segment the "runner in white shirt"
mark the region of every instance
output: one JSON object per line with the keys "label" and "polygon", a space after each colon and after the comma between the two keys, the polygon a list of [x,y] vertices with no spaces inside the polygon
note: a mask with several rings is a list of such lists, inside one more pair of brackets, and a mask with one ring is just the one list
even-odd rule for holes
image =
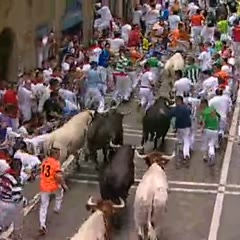
{"label": "runner in white shirt", "polygon": [[183,74],[181,70],[177,70],[179,71],[176,71],[176,76],[178,80],[176,82],[175,80],[174,87],[176,94],[176,96],[184,96],[184,93],[189,93],[191,90],[192,86],[192,82],[189,78],[183,77],[182,78]]}
{"label": "runner in white shirt", "polygon": [[199,44],[200,52],[201,52],[198,58],[200,66],[202,71],[205,71],[211,69],[212,65],[212,60],[210,52],[206,50],[204,44],[200,43],[202,44]]}
{"label": "runner in white shirt", "polygon": [[104,6],[100,8],[97,12],[97,14],[101,16],[101,21],[99,21],[98,26],[98,30],[101,31],[104,29],[109,28],[110,26],[110,22],[111,22],[113,18],[110,10],[108,6]]}
{"label": "runner in white shirt", "polygon": [[145,17],[146,27],[146,34],[151,31],[154,24],[158,22],[158,19],[160,15],[159,16],[160,11],[156,9],[151,9],[151,10],[147,12]]}
{"label": "runner in white shirt", "polygon": [[180,17],[175,13],[173,11],[172,15],[171,13],[168,19],[170,30],[170,31],[174,31],[174,30],[178,29],[179,24],[181,21]]}
{"label": "runner in white shirt", "polygon": [[215,92],[218,87],[219,83],[218,85],[218,78],[215,77],[211,75],[210,71],[206,71],[205,73],[208,77],[204,80],[202,86],[202,90],[199,94],[200,96],[204,96],[208,97],[207,96],[211,97],[212,94],[215,95]]}
{"label": "runner in white shirt", "polygon": [[124,40],[121,37],[121,33],[115,33],[114,36],[115,34],[115,38],[113,39],[109,39],[110,46],[110,50],[114,53],[119,53],[120,48],[124,46],[125,46]]}
{"label": "runner in white shirt", "polygon": [[97,63],[99,62],[99,58],[102,52],[102,49],[96,44],[93,46],[92,47],[89,52],[89,58],[90,60],[88,61],[93,62],[97,62]]}
{"label": "runner in white shirt", "polygon": [[217,89],[216,92],[216,96],[213,97],[209,102],[209,106],[214,107],[220,116],[221,117],[220,122],[220,132],[218,132],[222,134],[223,135],[225,133],[227,124],[227,118],[229,113],[231,109],[231,105],[228,98],[227,97],[223,95],[223,90],[221,89]]}
{"label": "runner in white shirt", "polygon": [[141,18],[143,14],[141,9],[141,5],[139,3],[134,10],[133,12],[132,19],[132,25],[136,25],[136,24],[140,26],[141,20]]}
{"label": "runner in white shirt", "polygon": [[121,36],[125,43],[127,44],[128,43],[129,35],[130,31],[131,33],[132,28],[130,24],[124,24],[121,29]]}
{"label": "runner in white shirt", "polygon": [[148,63],[145,63],[144,67],[145,71],[144,72],[140,78],[140,89],[139,93],[140,103],[142,107],[145,107],[146,112],[154,103],[153,87],[154,83],[154,78],[153,74],[150,70]]}

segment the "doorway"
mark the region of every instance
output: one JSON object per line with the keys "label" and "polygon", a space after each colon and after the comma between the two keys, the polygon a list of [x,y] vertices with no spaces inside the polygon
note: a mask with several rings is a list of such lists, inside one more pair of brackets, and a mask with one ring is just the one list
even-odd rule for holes
{"label": "doorway", "polygon": [[15,35],[11,28],[4,28],[0,34],[0,81],[9,81],[8,76],[9,70],[10,60],[13,50],[14,45]]}

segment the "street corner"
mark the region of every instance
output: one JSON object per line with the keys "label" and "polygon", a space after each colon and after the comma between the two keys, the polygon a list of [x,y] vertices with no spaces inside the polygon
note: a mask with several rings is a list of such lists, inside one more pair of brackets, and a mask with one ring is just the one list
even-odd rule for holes
{"label": "street corner", "polygon": [[[169,196],[166,215],[161,219],[160,219],[162,227],[161,228],[161,234],[160,239],[167,240],[176,240],[176,235],[178,240],[203,240],[207,239],[216,195],[214,194],[208,194],[176,192],[173,191],[169,193]],[[134,212],[133,207],[134,198],[136,189],[131,189],[131,193],[127,201],[127,208],[125,212],[121,213],[121,226],[117,231],[116,228],[113,232],[113,240],[123,240],[121,239],[132,240],[137,239],[136,236],[135,227],[133,217]]]}
{"label": "street corner", "polygon": [[97,185],[89,184],[80,184],[72,183],[68,186],[70,187],[69,191],[65,193],[63,204],[61,210],[59,214],[53,213],[54,201],[54,197],[49,206],[49,210],[47,218],[47,229],[48,231],[46,236],[40,238],[38,233],[39,227],[39,204],[34,208],[24,220],[24,240],[35,240],[39,239],[44,240],[59,240],[70,239],[78,230],[82,224],[88,217],[91,213],[86,210],[86,203],[90,196],[92,196],[96,199],[100,198],[99,197],[99,191]]}
{"label": "street corner", "polygon": [[239,204],[240,200],[240,195],[225,195],[223,204],[223,208],[221,216],[219,229],[218,232],[218,240],[236,240],[240,239],[240,230],[239,226],[240,212]]}

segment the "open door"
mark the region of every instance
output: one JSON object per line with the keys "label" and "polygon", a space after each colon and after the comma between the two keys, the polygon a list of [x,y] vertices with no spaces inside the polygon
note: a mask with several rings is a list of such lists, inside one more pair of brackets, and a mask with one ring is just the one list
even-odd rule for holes
{"label": "open door", "polygon": [[13,31],[9,28],[4,28],[0,34],[0,81],[6,81],[10,80],[8,78],[10,59],[13,51],[14,41],[15,36]]}

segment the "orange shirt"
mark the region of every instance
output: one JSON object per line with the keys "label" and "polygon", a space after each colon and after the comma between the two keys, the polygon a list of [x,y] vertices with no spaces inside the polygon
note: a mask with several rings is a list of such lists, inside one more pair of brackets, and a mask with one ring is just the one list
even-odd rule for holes
{"label": "orange shirt", "polygon": [[170,43],[171,47],[176,47],[179,39],[180,35],[179,29],[178,29],[174,30],[174,31],[170,33],[171,41],[171,45]]}
{"label": "orange shirt", "polygon": [[51,157],[47,157],[42,163],[41,167],[40,182],[40,190],[43,192],[53,192],[58,190],[60,186],[59,185],[55,178],[57,173],[61,172],[61,168],[60,163],[59,161]]}
{"label": "orange shirt", "polygon": [[219,71],[213,75],[217,76],[215,77],[219,77],[224,80],[224,84],[223,82],[222,86],[226,87],[228,84],[229,75],[224,71]]}
{"label": "orange shirt", "polygon": [[142,55],[138,52],[136,50],[132,50],[134,51],[131,51],[131,59],[134,65],[136,62],[136,61],[142,58]]}
{"label": "orange shirt", "polygon": [[204,21],[204,17],[201,15],[193,15],[191,18],[192,27],[193,26],[202,26],[202,22]]}
{"label": "orange shirt", "polygon": [[189,34],[187,32],[183,31],[179,31],[179,39],[185,41],[189,41],[190,39]]}

